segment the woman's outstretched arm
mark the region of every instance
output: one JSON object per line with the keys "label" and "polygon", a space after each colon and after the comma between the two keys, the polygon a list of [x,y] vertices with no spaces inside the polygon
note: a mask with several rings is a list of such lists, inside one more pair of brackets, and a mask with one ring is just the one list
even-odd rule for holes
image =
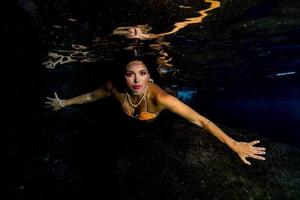
{"label": "woman's outstretched arm", "polygon": [[45,104],[49,105],[53,108],[52,109],[56,111],[67,106],[69,106],[77,104],[82,104],[92,102],[106,97],[111,95],[112,83],[109,81],[103,86],[91,92],[80,95],[72,98],[66,99],[60,99],[55,92],[55,98],[52,98],[48,97],[46,98],[50,101],[45,102]]}
{"label": "woman's outstretched arm", "polygon": [[235,140],[227,135],[218,127],[212,122],[208,119],[198,113],[175,97],[163,91],[162,91],[157,94],[156,99],[159,105],[160,105],[164,108],[169,110],[183,117],[192,123],[198,126],[203,128],[216,137],[222,142],[229,146],[229,148],[236,152],[239,156],[242,161],[246,164],[251,165],[251,163],[245,158],[249,157],[261,160],[265,160],[265,158],[261,155],[265,154],[265,147],[254,147],[254,145],[260,142],[257,140],[250,142],[239,142]]}

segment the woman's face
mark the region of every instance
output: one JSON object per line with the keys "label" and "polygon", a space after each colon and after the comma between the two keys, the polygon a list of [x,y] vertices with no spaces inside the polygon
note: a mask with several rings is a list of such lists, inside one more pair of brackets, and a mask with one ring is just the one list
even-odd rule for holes
{"label": "woman's face", "polygon": [[125,75],[124,75],[128,89],[135,93],[139,93],[141,92],[147,87],[149,79],[150,79],[150,75],[147,68],[143,62],[141,61],[130,61],[126,67]]}

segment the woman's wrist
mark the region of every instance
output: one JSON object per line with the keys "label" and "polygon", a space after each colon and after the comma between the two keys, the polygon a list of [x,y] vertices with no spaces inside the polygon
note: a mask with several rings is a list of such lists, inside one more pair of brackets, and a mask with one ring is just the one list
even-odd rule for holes
{"label": "woman's wrist", "polygon": [[59,102],[58,102],[60,106],[64,108],[65,106],[66,108],[65,100],[59,100]]}
{"label": "woman's wrist", "polygon": [[89,103],[89,98],[88,94],[84,94],[83,97],[83,103]]}
{"label": "woman's wrist", "polygon": [[229,147],[231,149],[235,151],[235,150],[237,146],[237,144],[238,142],[232,139],[230,141],[226,143]]}

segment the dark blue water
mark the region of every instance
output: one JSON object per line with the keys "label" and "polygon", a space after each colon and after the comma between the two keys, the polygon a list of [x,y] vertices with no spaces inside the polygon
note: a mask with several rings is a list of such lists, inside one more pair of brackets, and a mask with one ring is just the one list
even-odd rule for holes
{"label": "dark blue water", "polygon": [[[282,142],[299,146],[300,142],[298,131],[300,127],[299,113],[300,91],[299,93],[300,53],[299,25],[296,20],[298,16],[297,9],[298,3],[291,1],[281,3],[275,0],[271,5],[269,0],[264,6],[259,4],[248,11],[226,10],[226,5],[222,4],[220,9],[214,11],[200,24],[189,26],[179,32],[163,39],[171,43],[172,48],[169,53],[173,56],[174,66],[180,70],[177,77],[169,80],[168,85],[177,85],[179,97],[188,103],[198,111],[212,120],[232,127],[252,130],[258,134]],[[18,70],[18,80],[24,88],[20,89],[18,96],[27,95],[27,88],[36,82],[27,81],[27,76],[38,81],[40,74],[45,73],[73,83],[81,79],[85,82],[84,77],[74,76],[60,78],[59,69],[68,75],[67,67],[62,65],[55,71],[44,71],[44,66],[40,66],[41,60],[37,59],[42,45],[44,51],[43,58],[50,49],[61,49],[64,43],[71,44],[76,43],[85,45],[84,38],[91,43],[95,36],[110,34],[115,27],[149,23],[153,29],[153,33],[172,28],[173,21],[166,25],[164,20],[159,19],[154,15],[150,15],[145,18],[146,13],[136,12],[131,18],[127,18],[129,13],[134,11],[124,9],[112,16],[111,12],[100,12],[96,6],[83,1],[81,5],[66,1],[75,7],[69,7],[70,14],[64,13],[62,8],[59,15],[50,12],[51,5],[44,8],[47,12],[40,11],[41,18],[36,18],[34,10],[21,9],[26,17],[19,17],[19,27],[22,31],[22,38],[18,33],[18,49],[29,64],[25,67],[23,66],[24,60],[19,59],[22,71]],[[49,91],[58,91],[65,87],[70,91],[69,87],[58,83],[51,85],[47,78],[42,88],[35,86],[43,93],[38,97],[50,95]],[[184,90],[192,91],[190,100],[179,94]],[[37,46],[34,54],[26,49],[33,44]],[[90,66],[82,64],[80,68],[84,68],[85,72],[91,70]],[[78,19],[78,22],[68,21],[68,17]],[[61,29],[53,27],[53,25],[61,25]],[[97,82],[91,78],[86,82]],[[27,66],[37,66],[38,70]],[[24,85],[23,78],[29,83]],[[101,9],[107,10],[104,5]],[[85,5],[84,9],[82,12],[82,5]],[[166,27],[160,26],[162,22]],[[21,73],[25,71],[26,77]],[[109,16],[106,21],[104,16]]]}
{"label": "dark blue water", "polygon": [[266,88],[259,88],[254,86],[247,88],[237,88],[244,91],[233,90],[219,94],[214,98],[212,98],[205,102],[207,107],[211,109],[210,115],[220,121],[235,127],[239,127],[254,131],[258,134],[265,136],[271,139],[299,146],[300,142],[299,127],[300,129],[300,92],[299,87],[289,83],[282,82],[271,85]]}
{"label": "dark blue water", "polygon": [[300,84],[299,74],[280,75],[276,78],[245,82],[235,86],[206,89],[193,87],[186,87],[178,90],[178,97],[182,100],[213,121],[221,124],[237,128],[246,129],[254,132],[261,136],[266,137],[274,141],[289,144],[299,148],[300,144],[300,135],[299,131],[300,127]]}
{"label": "dark blue water", "polygon": [[[275,31],[268,29],[239,33],[239,37],[227,37],[226,40],[217,37],[208,40],[200,38],[173,37],[171,40],[176,48],[181,49],[180,54],[174,50],[176,56],[175,60],[180,71],[177,80],[176,87],[179,87],[178,97],[189,104],[202,114],[215,122],[237,128],[247,129],[275,141],[290,144],[300,148],[300,86],[300,41],[299,37],[300,31],[295,25],[288,28],[278,29]],[[239,28],[235,31],[241,31]]]}

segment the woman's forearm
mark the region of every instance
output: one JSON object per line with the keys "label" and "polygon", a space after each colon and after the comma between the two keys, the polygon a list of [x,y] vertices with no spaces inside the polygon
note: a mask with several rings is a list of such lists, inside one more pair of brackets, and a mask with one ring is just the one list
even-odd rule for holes
{"label": "woman's forearm", "polygon": [[111,83],[109,82],[104,85],[104,86],[97,89],[91,92],[87,93],[84,94],[73,98],[63,100],[63,106],[68,106],[76,104],[83,104],[92,102],[106,97],[110,95],[111,95]]}
{"label": "woman's forearm", "polygon": [[237,141],[233,139],[226,134],[217,126],[212,122],[210,120],[203,125],[203,128],[216,137],[222,142],[229,146],[232,150],[236,144]]}
{"label": "woman's forearm", "polygon": [[63,102],[63,104],[64,106],[68,106],[78,104],[82,104],[87,103],[92,101],[92,100],[89,96],[89,94],[85,94],[72,98],[68,99],[64,99]]}

